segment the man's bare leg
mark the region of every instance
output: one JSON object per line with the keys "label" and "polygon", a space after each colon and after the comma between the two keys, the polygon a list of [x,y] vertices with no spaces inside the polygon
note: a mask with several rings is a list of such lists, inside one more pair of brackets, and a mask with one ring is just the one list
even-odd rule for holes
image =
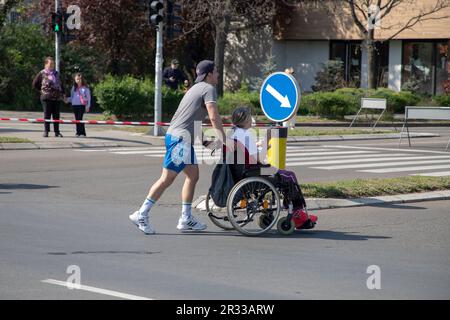
{"label": "man's bare leg", "polygon": [[187,165],[183,171],[186,176],[182,191],[182,215],[179,221],[177,228],[180,230],[202,230],[206,229],[206,225],[202,223],[193,217],[191,212],[192,202],[194,196],[195,188],[199,178],[199,172],[198,165]]}
{"label": "man's bare leg", "polygon": [[171,185],[177,176],[179,174],[174,171],[164,168],[163,169],[161,176],[152,186],[149,191],[147,198],[153,199],[155,201],[159,200],[159,199],[167,188]]}

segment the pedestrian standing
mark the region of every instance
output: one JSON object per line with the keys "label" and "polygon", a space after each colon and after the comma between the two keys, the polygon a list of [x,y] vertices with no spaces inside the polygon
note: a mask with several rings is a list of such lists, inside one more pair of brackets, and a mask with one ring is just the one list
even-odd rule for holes
{"label": "pedestrian standing", "polygon": [[[296,114],[294,114],[291,119],[288,120],[283,123],[283,126],[288,127],[291,129],[295,129],[296,121]],[[286,68],[284,72],[291,75],[294,75],[294,68],[292,67],[288,67],[290,68]]]}
{"label": "pedestrian standing", "polygon": [[[76,120],[83,120],[83,114],[90,111],[91,103],[91,95],[90,90],[87,85],[82,74],[77,72],[74,77],[74,83],[71,89],[70,99],[75,117]],[[79,137],[83,136],[86,137],[85,125],[82,123],[76,123],[76,136]]]}
{"label": "pedestrian standing", "polygon": [[[40,99],[44,112],[44,119],[49,120],[53,117],[53,120],[60,120],[60,100],[66,101],[64,94],[64,87],[59,74],[54,68],[55,64],[53,57],[47,57],[45,60],[45,67],[35,77],[32,84],[33,88],[39,92],[40,92]],[[59,129],[59,123],[54,122],[54,127],[55,137],[63,137]],[[44,122],[44,132],[43,136],[47,137],[50,130],[50,122]]]}
{"label": "pedestrian standing", "polygon": [[171,61],[171,66],[167,68],[164,69],[163,74],[163,79],[166,85],[170,88],[174,90],[178,89],[182,83],[184,88],[188,86],[190,84],[189,83],[185,75],[179,68],[179,62],[176,58]]}

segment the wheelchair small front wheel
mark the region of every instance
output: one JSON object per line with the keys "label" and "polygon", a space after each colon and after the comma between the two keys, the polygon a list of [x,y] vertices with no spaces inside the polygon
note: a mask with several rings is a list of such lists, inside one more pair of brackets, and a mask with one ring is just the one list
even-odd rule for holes
{"label": "wheelchair small front wheel", "polygon": [[248,236],[258,236],[270,230],[275,225],[281,211],[280,198],[278,191],[270,181],[261,177],[250,177],[240,180],[232,189],[227,200],[227,208],[229,221],[238,232]]}
{"label": "wheelchair small front wheel", "polygon": [[279,219],[277,225],[277,230],[280,234],[285,235],[289,235],[293,233],[295,229],[295,224],[291,219],[287,219],[287,217],[283,217]]}
{"label": "wheelchair small front wheel", "polygon": [[206,197],[206,211],[208,215],[208,216],[213,223],[215,225],[220,228],[224,230],[233,230],[234,228],[229,221],[229,219],[227,213],[226,207],[220,207],[215,204],[209,192],[208,193]]}

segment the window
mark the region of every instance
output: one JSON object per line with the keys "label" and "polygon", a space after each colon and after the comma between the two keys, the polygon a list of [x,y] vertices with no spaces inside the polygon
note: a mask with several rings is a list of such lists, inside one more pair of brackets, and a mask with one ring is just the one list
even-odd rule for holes
{"label": "window", "polygon": [[402,89],[428,94],[444,94],[444,87],[450,77],[449,56],[449,49],[450,41],[403,41],[403,52],[402,63],[403,67],[402,78]]}
{"label": "window", "polygon": [[343,62],[344,66],[344,77],[346,82],[353,86],[359,87],[361,78],[361,43],[358,41],[332,41],[330,48],[330,60],[339,60]]}
{"label": "window", "polygon": [[446,93],[445,87],[447,87],[450,83],[450,39],[449,41],[437,43],[436,56],[436,95],[441,95]]}

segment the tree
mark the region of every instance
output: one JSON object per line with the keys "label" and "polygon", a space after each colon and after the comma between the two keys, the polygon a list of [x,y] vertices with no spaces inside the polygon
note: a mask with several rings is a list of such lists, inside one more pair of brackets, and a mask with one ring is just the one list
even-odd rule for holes
{"label": "tree", "polygon": [[[130,74],[141,75],[152,72],[153,66],[153,54],[155,31],[148,25],[147,10],[148,2],[144,1],[128,0],[62,0],[62,7],[67,8],[68,5],[78,5],[81,10],[81,30],[77,32],[77,39],[69,45],[80,45],[89,47],[104,55],[106,66],[106,71],[116,75]],[[41,16],[47,17],[46,23],[49,24],[50,13],[54,11],[54,0],[41,0],[40,5]]]}
{"label": "tree", "polygon": [[10,10],[18,5],[23,1],[21,0],[5,0],[2,2],[0,2],[0,32],[5,23],[5,21]]}
{"label": "tree", "polygon": [[270,0],[178,0],[183,9],[183,34],[185,35],[192,32],[196,32],[206,25],[210,26],[213,32],[214,48],[214,60],[218,71],[220,75],[217,90],[219,96],[223,96],[223,80],[224,60],[228,34],[239,30],[256,29],[272,23],[276,12],[276,1]]}
{"label": "tree", "polygon": [[[375,63],[375,30],[377,27],[377,21],[381,21],[384,25],[385,18],[391,14],[395,8],[399,8],[399,6],[409,4],[412,6],[417,6],[417,0],[343,0],[348,6],[351,12],[352,19],[360,31],[364,36],[363,46],[366,50],[367,54],[368,74],[368,88],[372,90],[376,86]],[[444,9],[450,7],[450,0],[435,0],[434,4],[426,8],[419,9],[417,14],[413,16],[403,24],[395,24],[387,26],[382,25],[380,29],[395,30],[385,41],[389,41],[404,31],[412,28],[420,22],[439,19],[448,18],[449,16],[435,15]]]}

